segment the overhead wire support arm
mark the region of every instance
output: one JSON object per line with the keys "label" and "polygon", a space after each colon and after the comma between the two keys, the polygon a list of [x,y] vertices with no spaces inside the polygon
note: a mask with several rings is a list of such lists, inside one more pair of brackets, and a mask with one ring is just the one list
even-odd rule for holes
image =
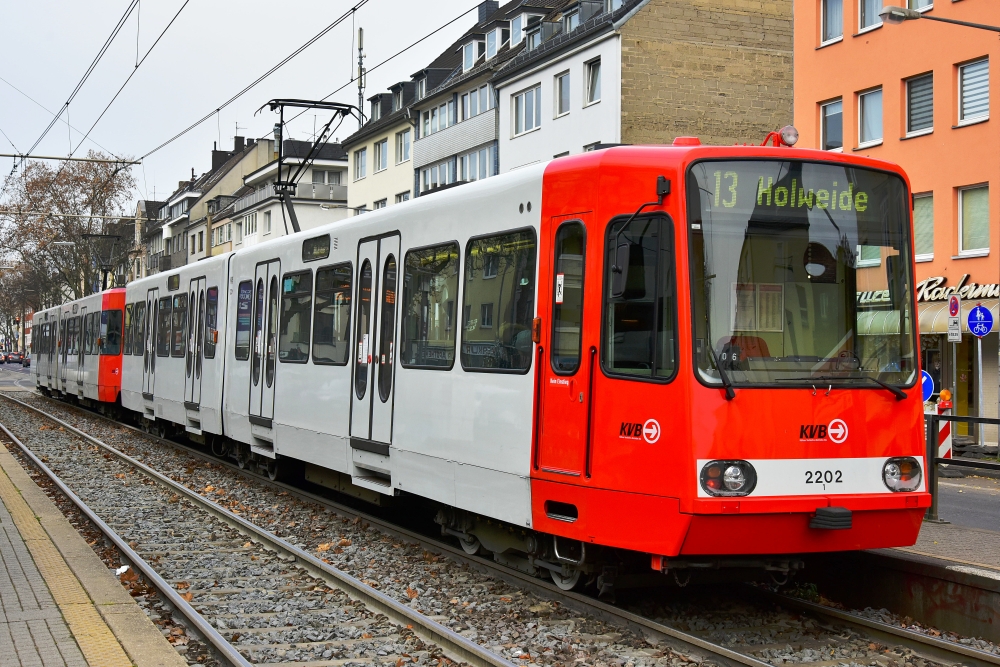
{"label": "overhead wire support arm", "polygon": [[[338,118],[342,120],[350,116],[363,120],[363,115],[360,109],[352,105],[336,102],[320,100],[280,99],[271,100],[257,110],[258,114],[265,106],[279,113],[279,121],[276,127],[275,135],[277,159],[277,178],[274,184],[275,192],[287,211],[291,222],[293,234],[301,231],[291,198],[295,194],[298,180],[304,172],[314,161],[322,145],[328,138],[331,126]],[[285,153],[283,149],[284,125],[284,107],[333,111],[330,119],[315,138],[308,152],[298,165],[297,169],[291,174],[291,166],[286,179],[282,180]]]}

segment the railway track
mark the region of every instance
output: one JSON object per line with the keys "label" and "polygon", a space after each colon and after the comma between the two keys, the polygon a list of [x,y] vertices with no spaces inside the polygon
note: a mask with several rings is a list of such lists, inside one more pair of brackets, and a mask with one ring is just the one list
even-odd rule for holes
{"label": "railway track", "polygon": [[[878,665],[890,667],[963,664],[973,666],[1000,665],[1000,649],[983,650],[867,619],[849,613],[756,589],[744,589],[733,595],[661,596],[630,601],[624,608],[609,605],[580,594],[563,592],[554,586],[477,557],[470,557],[458,548],[317,495],[237,470],[235,465],[223,464],[230,473],[315,506],[319,505],[340,515],[370,524],[385,534],[412,542],[495,579],[499,579],[561,608],[571,609],[608,624],[645,636],[649,642],[674,647],[664,654],[668,663],[676,665],[685,660],[754,667],[792,663],[823,667],[838,665]],[[220,465],[217,459],[185,445],[143,434],[155,443],[166,444],[187,456]],[[72,432],[76,428],[37,407],[3,396]],[[96,425],[107,418],[53,400],[50,404],[93,420]],[[525,654],[545,663],[545,653],[530,645]],[[643,663],[641,653],[619,661],[623,665]],[[590,633],[597,644],[610,636]],[[184,486],[191,502],[199,495]],[[310,535],[304,535],[306,546],[322,549],[322,545],[308,544]],[[96,437],[76,432],[96,445]],[[571,646],[584,649],[584,641],[577,640]],[[648,662],[665,664],[662,656]],[[297,552],[287,551],[283,553],[297,557]],[[51,401],[38,397],[32,402]],[[195,487],[208,480],[199,479]]]}

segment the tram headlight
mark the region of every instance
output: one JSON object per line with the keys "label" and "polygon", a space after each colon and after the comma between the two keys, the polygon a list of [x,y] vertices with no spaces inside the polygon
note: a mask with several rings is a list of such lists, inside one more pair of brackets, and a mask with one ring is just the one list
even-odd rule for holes
{"label": "tram headlight", "polygon": [[754,490],[757,481],[755,469],[749,462],[740,460],[716,460],[709,462],[703,466],[700,476],[700,483],[705,492],[713,496],[747,496]]}
{"label": "tram headlight", "polygon": [[919,490],[922,478],[922,472],[919,462],[914,457],[895,457],[887,460],[883,467],[883,480],[888,489],[894,492],[907,492]]}
{"label": "tram headlight", "polygon": [[780,139],[786,146],[794,146],[797,142],[799,138],[799,132],[793,125],[787,125],[779,130]]}

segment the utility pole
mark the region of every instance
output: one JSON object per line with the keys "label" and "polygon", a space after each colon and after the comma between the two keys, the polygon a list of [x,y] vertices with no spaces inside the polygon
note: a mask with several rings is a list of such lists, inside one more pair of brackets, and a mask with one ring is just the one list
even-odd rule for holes
{"label": "utility pole", "polygon": [[358,105],[359,113],[359,131],[364,123],[364,115],[363,111],[364,105],[364,84],[365,70],[363,62],[364,58],[363,49],[363,28],[359,27],[358,30]]}

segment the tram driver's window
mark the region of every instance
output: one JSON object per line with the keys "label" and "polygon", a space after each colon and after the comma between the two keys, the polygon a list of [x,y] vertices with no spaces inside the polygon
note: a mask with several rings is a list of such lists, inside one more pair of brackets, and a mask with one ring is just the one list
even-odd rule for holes
{"label": "tram driver's window", "polygon": [[313,322],[312,358],[314,364],[347,365],[350,345],[348,340],[351,309],[353,268],[350,263],[317,269]]}
{"label": "tram driver's window", "polygon": [[572,222],[561,225],[556,235],[554,261],[555,271],[553,293],[553,323],[551,364],[555,373],[570,374],[575,373],[580,363],[583,309],[583,288],[585,257],[585,230],[581,222]]}
{"label": "tram driver's window", "polygon": [[311,271],[292,274],[284,274],[282,282],[282,299],[278,357],[281,362],[304,363],[308,360],[309,352],[312,299],[312,275]]}
{"label": "tram driver's window", "polygon": [[456,302],[458,294],[459,248],[458,243],[447,243],[442,245],[410,251],[405,255],[403,283],[401,364],[405,367],[418,367],[450,370],[454,363],[457,322]]}
{"label": "tram driver's window", "polygon": [[676,367],[676,333],[674,263],[671,224],[662,216],[637,217],[625,228],[626,219],[615,220],[608,228],[605,267],[606,280],[605,329],[603,337],[602,363],[606,373],[653,379],[666,379],[672,376]]}

